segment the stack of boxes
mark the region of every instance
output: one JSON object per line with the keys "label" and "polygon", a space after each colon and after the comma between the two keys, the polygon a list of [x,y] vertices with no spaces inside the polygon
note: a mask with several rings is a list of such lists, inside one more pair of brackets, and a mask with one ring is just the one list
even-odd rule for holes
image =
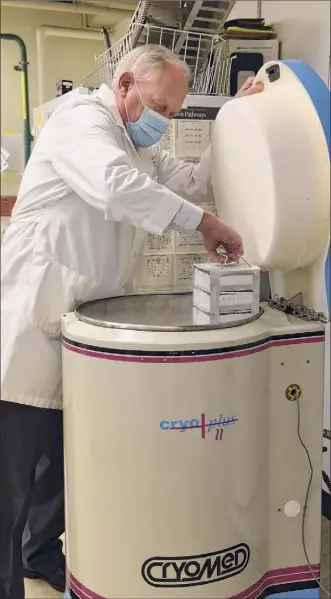
{"label": "stack of boxes", "polygon": [[244,321],[259,313],[260,283],[260,268],[241,261],[237,263],[214,264],[216,263],[198,264],[194,266],[193,289],[193,317],[195,325],[222,324]]}

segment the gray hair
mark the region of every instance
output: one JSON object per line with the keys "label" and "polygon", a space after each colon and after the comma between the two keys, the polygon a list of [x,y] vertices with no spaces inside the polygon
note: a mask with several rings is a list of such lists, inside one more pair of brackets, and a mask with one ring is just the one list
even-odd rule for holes
{"label": "gray hair", "polygon": [[150,44],[133,49],[120,60],[114,74],[114,81],[118,80],[121,75],[126,72],[132,72],[139,79],[147,77],[151,70],[161,69],[167,66],[172,66],[178,69],[188,81],[190,77],[190,70],[188,65],[175,54],[165,47],[160,45]]}

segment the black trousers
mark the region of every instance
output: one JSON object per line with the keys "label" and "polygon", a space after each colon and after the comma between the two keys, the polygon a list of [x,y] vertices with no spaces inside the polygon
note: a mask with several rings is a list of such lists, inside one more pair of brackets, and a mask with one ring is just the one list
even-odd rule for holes
{"label": "black trousers", "polygon": [[46,576],[58,566],[65,564],[60,537],[64,531],[63,439],[63,423],[61,411],[34,407],[0,400],[0,599],[24,599],[23,567],[32,571]]}

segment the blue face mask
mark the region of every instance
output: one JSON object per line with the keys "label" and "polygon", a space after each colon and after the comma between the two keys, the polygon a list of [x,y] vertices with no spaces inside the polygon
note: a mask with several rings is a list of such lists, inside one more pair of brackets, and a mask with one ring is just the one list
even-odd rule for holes
{"label": "blue face mask", "polygon": [[157,143],[165,132],[170,122],[170,120],[147,107],[145,105],[141,97],[137,84],[136,84],[139,95],[143,105],[144,109],[139,119],[135,122],[128,121],[126,124],[127,131],[130,138],[136,147],[144,148],[149,147]]}

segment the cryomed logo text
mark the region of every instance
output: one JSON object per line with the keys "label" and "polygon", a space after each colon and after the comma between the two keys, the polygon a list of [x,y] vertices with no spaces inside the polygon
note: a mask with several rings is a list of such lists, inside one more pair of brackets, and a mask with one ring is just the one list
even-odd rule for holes
{"label": "cryomed logo text", "polygon": [[146,583],[155,587],[184,587],[207,584],[223,580],[234,576],[242,572],[246,567],[249,561],[250,551],[247,544],[242,543],[229,548],[208,554],[180,557],[157,557],[151,558],[145,561],[142,567],[142,575]]}

